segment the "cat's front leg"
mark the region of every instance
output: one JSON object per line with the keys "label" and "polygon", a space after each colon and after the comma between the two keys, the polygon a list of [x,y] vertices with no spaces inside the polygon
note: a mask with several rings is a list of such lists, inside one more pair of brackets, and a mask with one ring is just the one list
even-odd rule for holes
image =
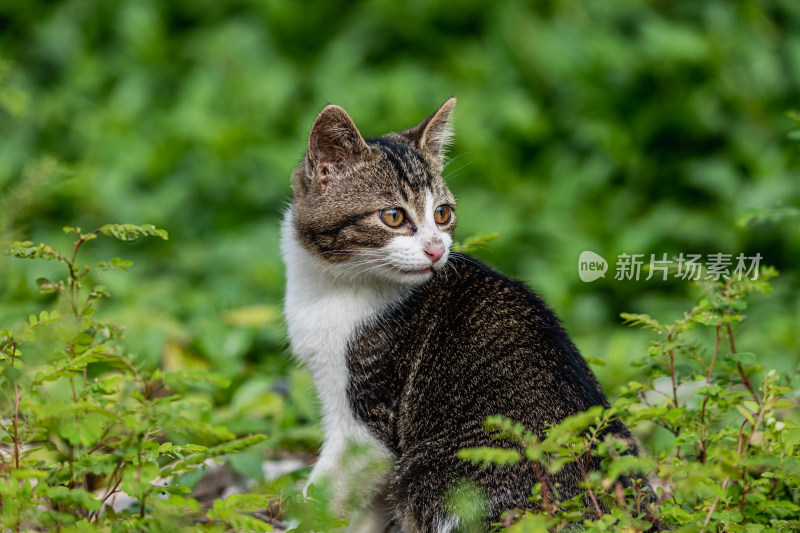
{"label": "cat's front leg", "polygon": [[381,495],[389,471],[393,461],[390,453],[377,440],[348,437],[337,432],[333,432],[324,442],[318,461],[314,466],[303,494],[308,495],[308,486],[313,485],[327,491],[331,512],[335,515],[350,519],[352,524],[347,531],[380,532],[384,529],[375,529],[378,524],[388,524],[391,517]]}

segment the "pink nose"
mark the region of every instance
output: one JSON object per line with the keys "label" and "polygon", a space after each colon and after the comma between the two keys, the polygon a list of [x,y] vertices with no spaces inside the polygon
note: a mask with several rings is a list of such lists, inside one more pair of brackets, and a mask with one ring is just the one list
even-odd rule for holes
{"label": "pink nose", "polygon": [[444,254],[445,250],[443,246],[429,246],[424,249],[424,252],[434,265]]}

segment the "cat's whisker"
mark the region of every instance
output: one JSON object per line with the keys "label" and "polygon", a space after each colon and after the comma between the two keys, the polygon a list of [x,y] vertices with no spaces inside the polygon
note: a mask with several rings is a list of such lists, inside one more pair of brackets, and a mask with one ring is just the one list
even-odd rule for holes
{"label": "cat's whisker", "polygon": [[473,250],[482,250],[492,253],[490,252],[494,251],[487,247],[475,245],[465,245],[461,246],[455,246],[451,249],[456,252],[467,252]]}
{"label": "cat's whisker", "polygon": [[389,264],[387,263],[383,263],[376,265],[365,270],[364,269],[364,273],[366,273],[381,267],[389,266]]}
{"label": "cat's whisker", "polygon": [[[337,266],[331,266],[330,268],[334,270],[333,273],[335,279],[341,279],[352,274],[356,275],[360,275],[389,264],[384,257],[377,257],[375,258],[368,258],[348,264],[346,268],[341,268]],[[362,270],[355,270],[367,265],[374,265]]]}
{"label": "cat's whisker", "polygon": [[458,253],[454,258],[454,259],[461,260],[471,263],[477,266],[481,266],[481,263],[474,259],[470,256],[466,254]]}
{"label": "cat's whisker", "polygon": [[443,174],[443,179],[447,181],[451,180],[453,178],[461,171],[467,167],[471,164],[472,164],[472,161],[470,161],[452,171],[445,176]]}
{"label": "cat's whisker", "polygon": [[330,267],[329,271],[332,273],[335,278],[340,278],[345,276],[355,269],[362,267],[370,263],[360,262],[359,263],[353,264],[343,268],[341,267]]}
{"label": "cat's whisker", "polygon": [[447,160],[443,166],[442,171],[443,172],[454,162],[463,157],[471,153],[469,152],[465,152],[453,158]]}
{"label": "cat's whisker", "polygon": [[348,273],[354,269],[354,268],[361,267],[372,264],[374,265],[359,272],[360,273],[364,273],[374,269],[382,266],[386,264],[384,261],[376,260],[372,260],[368,261],[364,261],[352,266],[349,268],[342,271],[342,275]]}
{"label": "cat's whisker", "polygon": [[445,278],[449,283],[449,278],[447,269],[447,265],[445,264],[443,268],[436,272],[439,273],[443,274]]}
{"label": "cat's whisker", "polygon": [[346,250],[341,250],[323,251],[324,254],[329,255],[350,255],[354,256],[363,255],[381,255],[384,253],[382,251],[373,249],[365,248],[356,248],[352,249]]}
{"label": "cat's whisker", "polygon": [[445,266],[445,268],[450,267],[459,279],[461,278],[460,274],[455,266],[452,261],[448,260],[448,261]]}

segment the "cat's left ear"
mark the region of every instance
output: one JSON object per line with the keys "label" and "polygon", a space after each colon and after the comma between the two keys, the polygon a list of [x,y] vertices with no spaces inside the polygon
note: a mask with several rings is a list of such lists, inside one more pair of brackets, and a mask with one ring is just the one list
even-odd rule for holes
{"label": "cat's left ear", "polygon": [[350,117],[340,106],[328,105],[320,113],[315,121],[309,136],[307,156],[312,183],[316,183],[321,193],[325,191],[332,177],[357,161],[365,154],[369,152],[369,148]]}
{"label": "cat's left ear", "polygon": [[432,155],[435,159],[441,163],[443,159],[447,148],[452,138],[452,132],[449,123],[450,116],[456,103],[456,98],[452,97],[443,104],[435,113],[431,115],[418,125],[401,133],[413,143],[419,150],[427,152]]}

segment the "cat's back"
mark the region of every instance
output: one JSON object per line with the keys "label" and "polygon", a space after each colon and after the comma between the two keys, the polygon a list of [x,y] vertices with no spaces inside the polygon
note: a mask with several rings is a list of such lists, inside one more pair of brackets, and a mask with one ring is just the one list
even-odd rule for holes
{"label": "cat's back", "polygon": [[502,414],[524,423],[537,432],[565,417],[595,405],[605,405],[605,399],[597,382],[555,315],[534,292],[524,284],[503,275],[468,255],[453,253],[446,267],[426,284],[418,288],[402,303],[386,311],[379,320],[364,328],[353,341],[350,358],[352,376],[351,396],[361,416],[380,428],[382,434],[399,446],[404,442],[460,436],[455,445],[460,445],[462,438],[483,433],[481,424],[488,415]]}
{"label": "cat's back", "polygon": [[[418,317],[437,317],[430,323],[442,342],[434,343],[440,354],[419,352],[411,356],[439,363],[445,375],[471,370],[475,372],[474,390],[499,391],[503,405],[516,404],[525,410],[533,398],[548,398],[548,405],[556,404],[555,398],[574,392],[574,398],[565,401],[576,409],[584,409],[590,405],[606,403],[596,380],[555,314],[534,291],[522,282],[509,278],[468,255],[454,254],[447,269],[438,275],[419,297],[426,309]],[[531,417],[525,416],[517,419],[523,420]]]}
{"label": "cat's back", "polygon": [[[555,332],[564,333],[560,321],[539,296],[523,283],[500,273],[470,255],[455,252],[450,258],[446,267],[424,287],[411,297],[410,306],[424,307],[438,315],[437,323],[445,322],[450,331],[468,332],[502,333],[505,338],[510,334],[520,341],[526,338]],[[535,330],[514,328],[523,325],[536,325]]]}

